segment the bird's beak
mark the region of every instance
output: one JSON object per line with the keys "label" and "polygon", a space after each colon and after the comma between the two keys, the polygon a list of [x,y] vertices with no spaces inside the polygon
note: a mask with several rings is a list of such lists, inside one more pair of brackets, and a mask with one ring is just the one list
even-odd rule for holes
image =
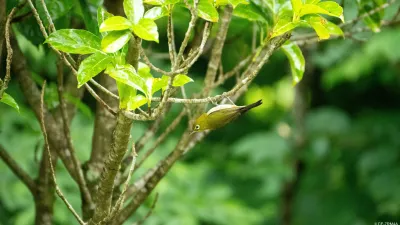
{"label": "bird's beak", "polygon": [[192,134],[196,133],[196,131],[192,131],[189,136],[194,135]]}

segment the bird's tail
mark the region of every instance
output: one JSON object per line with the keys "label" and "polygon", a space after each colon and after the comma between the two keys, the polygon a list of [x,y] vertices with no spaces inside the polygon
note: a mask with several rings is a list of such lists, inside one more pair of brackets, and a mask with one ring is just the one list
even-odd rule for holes
{"label": "bird's tail", "polygon": [[256,102],[243,107],[243,108],[240,109],[240,113],[242,114],[247,112],[248,111],[253,108],[261,105],[262,103],[262,99],[261,99]]}

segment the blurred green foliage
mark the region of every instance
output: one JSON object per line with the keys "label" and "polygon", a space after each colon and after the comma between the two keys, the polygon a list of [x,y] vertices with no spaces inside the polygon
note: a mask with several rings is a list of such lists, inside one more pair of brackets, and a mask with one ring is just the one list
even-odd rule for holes
{"label": "blurred green foliage", "polygon": [[[295,193],[293,223],[297,225],[308,224],[351,224],[366,225],[378,221],[400,221],[400,60],[399,29],[387,28],[372,36],[362,34],[357,36],[366,42],[360,43],[350,39],[329,41],[308,49],[306,55],[307,68],[314,68],[313,73],[309,75],[308,112],[305,119],[307,144],[301,152],[300,157],[305,166]],[[293,178],[292,166],[295,153],[292,139],[288,138],[295,130],[292,115],[294,89],[291,84],[289,63],[282,52],[277,52],[262,70],[243,98],[239,100],[240,105],[263,98],[264,104],[228,126],[213,132],[176,164],[155,190],[160,196],[153,215],[144,223],[150,225],[193,225],[208,224],[223,225],[264,224],[279,224],[282,206],[281,195],[285,183]],[[13,78],[8,91],[20,105],[20,113],[0,103],[0,142],[31,177],[36,177],[43,143],[40,127]],[[20,45],[27,59],[34,78],[39,83],[45,78],[50,82],[46,97],[46,104],[51,108],[57,105],[55,85],[55,55],[45,46],[40,45],[44,40],[38,33],[32,17],[14,27]],[[28,190],[4,164],[0,162],[0,224],[33,224],[34,214],[34,201]],[[228,71],[251,52],[252,23],[234,16],[228,35],[223,55],[223,69]],[[93,118],[89,112],[94,110],[95,101],[91,97],[85,96],[72,125],[72,138],[80,160],[85,161],[89,158],[93,128]],[[134,180],[173,149],[185,127],[183,123],[134,175]],[[57,179],[68,200],[78,209],[80,200],[77,187],[59,162],[57,168]],[[207,54],[189,71],[195,82],[186,86],[189,94],[198,91],[205,72]],[[185,9],[177,8],[174,13],[177,17],[175,24],[177,44],[183,39],[189,17]],[[56,224],[76,224],[63,204],[57,197],[54,213]],[[56,16],[56,28],[69,27],[64,17],[82,17],[82,11],[74,6]],[[160,33],[160,45],[144,43],[158,53],[166,50],[165,17],[157,22]],[[350,1],[344,1],[345,19],[349,20],[357,16],[357,5]],[[147,123],[134,123],[132,134],[135,140],[146,130]],[[132,222],[143,217],[152,203],[153,194],[145,205],[131,218]],[[154,58],[154,63],[158,66],[168,68],[167,61]],[[163,127],[178,113],[175,107],[168,115]],[[387,14],[393,15],[399,5],[395,4],[387,10]],[[92,1],[90,10],[94,13],[99,1]],[[233,81],[229,81],[219,92],[232,86]],[[150,148],[153,140],[144,148]]]}

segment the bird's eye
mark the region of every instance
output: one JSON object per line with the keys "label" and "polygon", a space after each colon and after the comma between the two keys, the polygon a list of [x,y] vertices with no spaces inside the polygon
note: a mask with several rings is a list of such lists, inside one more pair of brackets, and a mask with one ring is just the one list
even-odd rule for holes
{"label": "bird's eye", "polygon": [[195,128],[195,130],[199,130],[200,129],[200,125],[196,125]]}

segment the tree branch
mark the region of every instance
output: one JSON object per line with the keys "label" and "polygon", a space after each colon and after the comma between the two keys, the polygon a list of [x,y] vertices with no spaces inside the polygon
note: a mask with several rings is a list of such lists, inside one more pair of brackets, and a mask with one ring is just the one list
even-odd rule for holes
{"label": "tree branch", "polygon": [[[0,59],[2,59],[3,45],[3,44],[5,37],[5,25],[7,20],[6,9],[6,1],[4,0],[0,0]],[[2,85],[2,81],[0,77],[0,88]],[[0,67],[1,65],[1,60],[0,62]]]}
{"label": "tree branch", "polygon": [[233,8],[231,5],[227,5],[224,10],[221,20],[220,26],[214,43],[208,65],[207,70],[205,77],[205,86],[203,90],[202,96],[208,96],[210,92],[215,81],[218,69],[221,62],[221,57],[228,30],[232,16]]}
{"label": "tree branch", "polygon": [[74,216],[81,225],[85,225],[86,224],[80,217],[73,208],[72,206],[67,200],[60,189],[57,183],[55,175],[54,169],[51,158],[51,154],[48,140],[47,135],[44,117],[44,108],[43,103],[45,86],[46,84],[46,80],[43,84],[41,96],[40,107],[40,112],[41,110],[40,117],[40,123],[44,138],[45,142],[45,146],[47,150],[48,158],[49,163],[53,182],[55,186],[55,189],[57,194]]}
{"label": "tree branch", "polygon": [[199,1],[198,0],[194,0],[193,5],[194,3],[194,7],[190,7],[190,6],[187,1],[188,0],[185,0],[185,3],[189,9],[191,13],[191,19],[188,26],[185,36],[181,44],[179,51],[177,55],[174,63],[172,69],[172,71],[176,70],[179,66],[180,62],[182,61],[183,55],[189,41],[190,36],[193,29],[196,23],[198,17],[197,16],[197,6]]}
{"label": "tree branch", "polygon": [[36,190],[36,186],[34,181],[32,179],[18,164],[8,153],[1,144],[0,146],[0,157],[5,163],[20,180],[25,184],[32,194],[33,195],[35,195]]}
{"label": "tree branch", "polygon": [[343,27],[349,25],[350,25],[357,22],[362,20],[388,7],[396,2],[396,0],[389,0],[389,1],[376,8],[371,10],[352,20],[351,20],[339,25],[339,27]]}
{"label": "tree branch", "polygon": [[10,37],[10,25],[14,15],[18,10],[24,6],[26,2],[25,1],[21,3],[18,6],[13,8],[10,13],[7,17],[5,25],[5,36],[7,53],[6,64],[6,74],[3,81],[0,84],[0,99],[2,98],[3,94],[8,87],[8,84],[11,78],[11,66],[13,54],[13,50],[11,46]]}
{"label": "tree branch", "polygon": [[176,57],[175,40],[174,35],[174,31],[172,17],[173,6],[171,6],[170,13],[170,14],[168,17],[167,34],[169,51],[169,55],[171,63],[171,69],[175,63]]}
{"label": "tree branch", "polygon": [[99,184],[98,190],[96,196],[96,208],[92,219],[89,224],[96,224],[100,222],[107,217],[110,212],[112,196],[114,185],[114,180],[119,170],[121,162],[127,150],[127,146],[129,141],[131,125],[132,125],[132,120],[128,118],[124,115],[123,111],[119,111],[117,115],[117,124],[114,131],[113,136],[112,146],[108,156],[105,162],[104,167]]}
{"label": "tree branch", "polygon": [[135,168],[136,158],[137,158],[137,154],[135,150],[135,143],[132,143],[132,147],[131,158],[132,156],[131,166],[127,176],[125,182],[123,189],[110,214],[110,216],[105,219],[105,222],[108,222],[113,219],[118,212],[120,212],[121,209],[124,204],[125,198],[126,198],[126,194],[129,184],[132,175]]}
{"label": "tree branch", "polygon": [[[76,172],[77,178],[77,182],[80,190],[83,197],[83,202],[82,204],[84,211],[92,211],[94,207],[93,200],[92,202],[92,197],[88,189],[88,187],[84,178],[82,169],[79,161],[76,155],[74,147],[72,143],[72,139],[70,134],[69,121],[68,117],[66,104],[64,98],[63,83],[63,65],[60,59],[57,65],[57,75],[58,83],[57,87],[59,99],[62,118],[62,124],[64,132],[65,137],[67,142],[69,152],[71,156]],[[90,214],[90,212],[86,212],[85,214]]]}

